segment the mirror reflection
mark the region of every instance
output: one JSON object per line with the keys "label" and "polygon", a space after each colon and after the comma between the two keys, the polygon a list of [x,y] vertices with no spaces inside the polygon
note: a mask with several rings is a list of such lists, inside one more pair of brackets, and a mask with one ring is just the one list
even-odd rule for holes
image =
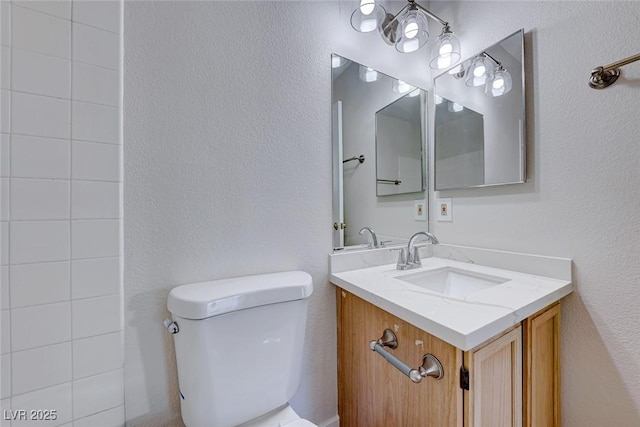
{"label": "mirror reflection", "polygon": [[375,116],[376,126],[376,195],[383,196],[424,191],[423,160],[423,138],[422,133],[423,125],[422,121],[426,114],[424,110],[426,106],[426,100],[421,98],[421,89],[415,89],[406,95],[377,111]]}
{"label": "mirror reflection", "polygon": [[525,146],[524,67],[523,30],[520,30],[437,77],[434,82],[435,100],[435,191],[504,184],[521,183],[525,181]]}
{"label": "mirror reflection", "polygon": [[[425,155],[426,139],[426,92],[407,83],[337,55],[332,55],[332,118],[333,164],[334,248],[371,246],[373,240],[369,232],[359,233],[365,226],[375,231],[378,245],[387,245],[402,242],[417,231],[427,231],[427,224]],[[421,205],[421,216],[414,215],[414,205],[417,200]]]}

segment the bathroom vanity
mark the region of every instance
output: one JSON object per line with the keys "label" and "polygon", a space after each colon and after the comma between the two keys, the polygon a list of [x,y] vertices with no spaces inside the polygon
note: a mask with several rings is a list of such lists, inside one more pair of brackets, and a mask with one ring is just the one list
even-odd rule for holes
{"label": "bathroom vanity", "polygon": [[[388,260],[386,252],[332,255],[331,280],[337,287],[339,413],[341,425],[346,427],[377,426],[499,427],[516,426],[539,427],[560,425],[559,390],[560,299],[572,292],[570,260],[458,247],[456,251],[475,264],[426,255],[419,270],[397,271],[394,263],[377,265]],[[425,355],[432,354],[442,364],[442,378],[418,378],[416,383],[371,348],[387,328],[397,336],[397,348],[384,346],[384,350],[413,368],[419,369]]]}

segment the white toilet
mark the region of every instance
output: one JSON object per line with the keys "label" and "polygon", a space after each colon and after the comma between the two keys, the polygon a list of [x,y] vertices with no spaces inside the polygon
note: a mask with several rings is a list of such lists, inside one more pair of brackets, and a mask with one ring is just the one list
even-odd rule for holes
{"label": "white toilet", "polygon": [[303,363],[303,349],[308,299],[313,289],[311,276],[304,272],[294,271],[281,273],[258,275],[185,285],[172,289],[168,298],[168,308],[173,316],[173,322],[165,321],[167,327],[174,337],[179,382],[182,419],[187,427],[314,427],[312,423],[299,417],[288,404],[298,387]]}

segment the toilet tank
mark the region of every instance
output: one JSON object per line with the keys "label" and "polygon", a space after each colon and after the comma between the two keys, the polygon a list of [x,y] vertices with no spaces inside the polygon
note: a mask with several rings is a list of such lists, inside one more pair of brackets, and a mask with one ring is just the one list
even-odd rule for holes
{"label": "toilet tank", "polygon": [[309,274],[299,271],[250,276],[178,286],[170,292],[167,306],[179,328],[174,338],[179,383],[182,418],[187,427],[230,427],[245,423],[285,404],[292,398],[299,384],[302,367],[302,359],[307,309],[307,298],[312,294],[312,280]]}

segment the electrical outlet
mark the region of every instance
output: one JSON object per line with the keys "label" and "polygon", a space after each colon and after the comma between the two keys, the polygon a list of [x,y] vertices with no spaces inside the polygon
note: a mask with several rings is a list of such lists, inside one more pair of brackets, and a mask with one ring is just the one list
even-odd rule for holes
{"label": "electrical outlet", "polygon": [[426,221],[427,219],[427,209],[426,200],[418,200],[414,201],[414,217],[415,221]]}
{"label": "electrical outlet", "polygon": [[451,197],[446,199],[437,199],[436,206],[437,210],[436,213],[436,217],[437,221],[442,221],[449,222],[453,221],[452,214],[452,201]]}

